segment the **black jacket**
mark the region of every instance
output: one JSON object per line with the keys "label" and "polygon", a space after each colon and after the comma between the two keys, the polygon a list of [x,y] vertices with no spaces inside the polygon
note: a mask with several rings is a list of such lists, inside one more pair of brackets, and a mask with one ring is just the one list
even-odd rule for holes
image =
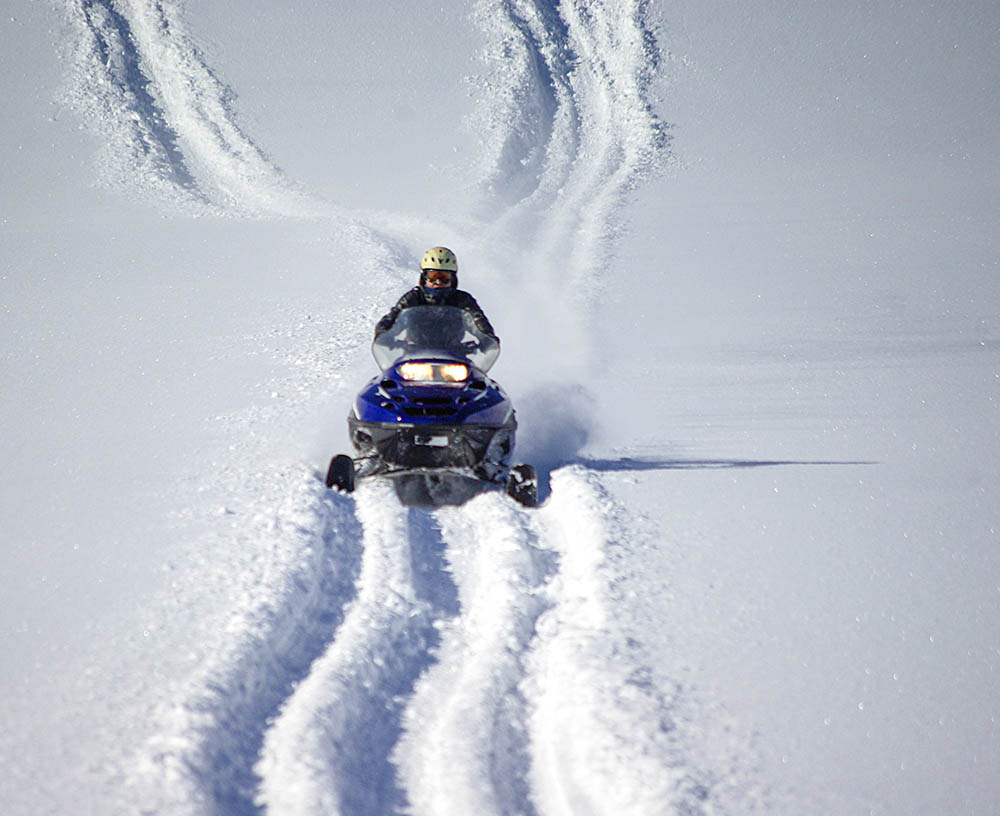
{"label": "black jacket", "polygon": [[468,312],[477,328],[485,334],[498,340],[492,326],[473,296],[467,292],[456,289],[451,291],[442,303],[436,304],[426,297],[421,288],[417,286],[405,293],[386,315],[381,318],[375,326],[375,337],[392,327],[401,310],[412,307],[426,305],[445,305],[458,307]]}

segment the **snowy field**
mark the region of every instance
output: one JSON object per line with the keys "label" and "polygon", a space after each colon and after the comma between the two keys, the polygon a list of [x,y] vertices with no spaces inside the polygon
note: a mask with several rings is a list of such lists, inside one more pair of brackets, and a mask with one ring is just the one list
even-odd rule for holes
{"label": "snowy field", "polygon": [[[4,336],[1,447],[0,813],[9,814],[636,814],[996,814],[1000,793],[1000,108],[1000,6],[981,0],[959,4],[592,0],[354,4],[249,0],[8,0],[0,16],[5,117],[0,118],[0,291]],[[477,296],[504,342],[496,373],[519,409],[518,457],[540,467],[544,505],[528,511],[496,492],[433,511],[402,506],[387,484],[364,483],[352,497],[328,492],[316,476],[347,443],[345,416],[354,393],[375,369],[368,350],[373,323],[416,278],[419,254],[436,243],[457,251],[462,286]]]}

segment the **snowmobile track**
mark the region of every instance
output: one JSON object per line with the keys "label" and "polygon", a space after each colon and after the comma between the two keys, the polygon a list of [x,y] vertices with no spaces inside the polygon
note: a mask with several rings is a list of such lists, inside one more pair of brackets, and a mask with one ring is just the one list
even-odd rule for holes
{"label": "snowmobile track", "polygon": [[407,802],[389,757],[399,737],[401,713],[417,679],[434,660],[433,651],[439,640],[436,622],[456,613],[454,588],[447,573],[440,569],[442,543],[431,519],[397,504],[389,484],[370,483],[358,489],[356,511],[362,526],[363,556],[354,599],[328,647],[285,704],[267,734],[257,770],[261,778],[259,802],[274,812],[363,814],[395,812]]}
{"label": "snowmobile track", "polygon": [[151,740],[139,751],[127,782],[139,802],[155,802],[158,812],[249,814],[257,812],[253,799],[258,782],[253,769],[269,723],[320,654],[326,649],[351,600],[361,560],[361,531],[350,501],[318,485],[310,474],[279,472],[274,482],[291,481],[290,494],[271,515],[261,515],[244,534],[252,562],[231,582],[229,618],[205,645],[204,666],[153,715],[159,723]]}
{"label": "snowmobile track", "polygon": [[247,216],[336,217],[338,211],[297,191],[275,164],[240,127],[233,109],[234,93],[217,78],[186,30],[181,5],[174,0],[78,0],[66,7],[82,33],[75,60],[78,64],[76,85],[68,90],[68,101],[106,140],[101,175],[106,182],[153,192],[158,196],[224,213]]}
{"label": "snowmobile track", "polygon": [[698,705],[680,685],[656,676],[630,626],[622,594],[635,542],[628,516],[603,488],[600,475],[577,466],[554,473],[551,500],[539,511],[526,511],[498,493],[484,494],[462,506],[426,511],[399,506],[388,484],[368,483],[358,492],[356,510],[364,552],[352,599],[326,649],[286,700],[264,736],[256,804],[275,814],[390,814],[588,814],[711,813],[717,804],[749,790],[736,756],[721,770],[700,763],[690,741],[706,728]]}
{"label": "snowmobile track", "polygon": [[502,493],[483,495],[465,507],[430,510],[400,507],[388,483],[365,483],[356,495],[364,552],[354,598],[326,651],[286,701],[265,738],[258,770],[261,780],[258,802],[272,812],[360,814],[413,812],[535,813],[529,801],[525,703],[518,687],[524,675],[522,657],[541,606],[531,590],[545,579],[551,559],[532,548],[522,512]]}
{"label": "snowmobile track", "polygon": [[501,494],[484,494],[463,507],[439,509],[435,514],[447,545],[444,554],[457,588],[459,614],[443,622],[436,660],[419,681],[404,714],[404,737],[392,754],[406,783],[411,806],[419,813],[535,814],[528,782],[531,759],[527,730],[527,704],[520,687],[525,678],[524,656],[533,637],[536,620],[547,605],[539,591],[555,569],[555,559],[539,547],[530,512],[524,510]]}

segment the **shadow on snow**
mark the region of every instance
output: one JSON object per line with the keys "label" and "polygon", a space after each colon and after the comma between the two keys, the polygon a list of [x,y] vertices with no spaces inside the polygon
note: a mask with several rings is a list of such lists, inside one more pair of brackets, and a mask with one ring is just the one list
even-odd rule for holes
{"label": "shadow on snow", "polygon": [[617,472],[663,470],[720,469],[734,468],[738,469],[785,466],[830,466],[837,465],[848,466],[873,465],[879,462],[863,460],[783,460],[717,459],[651,458],[624,457],[617,459],[607,459],[582,457],[566,462],[566,464],[578,464],[593,470],[603,472]]}

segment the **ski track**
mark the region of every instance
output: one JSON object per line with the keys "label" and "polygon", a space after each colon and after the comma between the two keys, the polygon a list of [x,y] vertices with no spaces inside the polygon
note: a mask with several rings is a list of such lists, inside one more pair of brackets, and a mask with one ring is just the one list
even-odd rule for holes
{"label": "ski track", "polygon": [[[465,505],[432,511],[402,507],[386,483],[364,483],[352,498],[330,494],[308,469],[268,472],[266,485],[292,485],[284,504],[261,514],[241,534],[257,556],[243,567],[221,648],[155,712],[156,734],[133,758],[123,811],[214,814],[520,814],[524,816],[754,812],[761,797],[746,766],[751,750],[730,734],[706,733],[705,711],[683,687],[655,675],[627,618],[621,594],[636,541],[625,515],[594,472],[576,465],[551,474],[552,494],[543,509],[524,510],[499,493],[482,494]],[[585,315],[590,305],[583,293],[612,246],[620,208],[632,188],[655,168],[669,140],[647,97],[660,58],[642,0],[497,0],[478,4],[476,14],[486,40],[482,106],[473,125],[483,136],[481,229],[487,244],[525,243],[532,269],[559,270],[520,282],[540,302],[568,301]],[[187,211],[262,217],[327,218],[387,265],[372,280],[388,289],[408,252],[385,226],[381,233],[300,192],[237,125],[230,91],[216,78],[185,31],[180,5],[172,0],[79,0],[66,6],[80,33],[69,103],[108,140],[103,169],[112,182],[176,202]]]}

